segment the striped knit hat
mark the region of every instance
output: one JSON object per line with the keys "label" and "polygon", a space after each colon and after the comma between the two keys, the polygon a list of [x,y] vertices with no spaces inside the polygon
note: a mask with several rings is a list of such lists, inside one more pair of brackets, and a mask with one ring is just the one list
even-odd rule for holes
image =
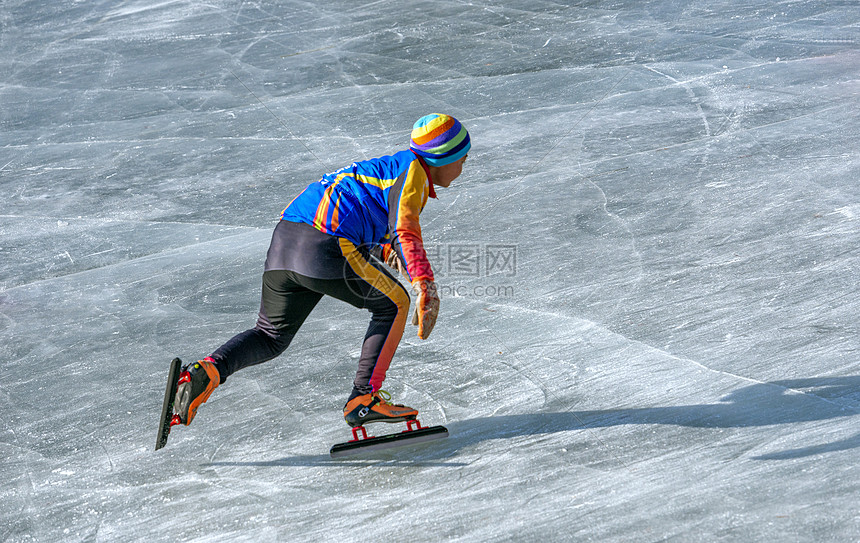
{"label": "striped knit hat", "polygon": [[429,166],[441,166],[452,163],[463,157],[469,150],[471,146],[469,134],[459,121],[449,115],[433,113],[420,118],[414,125],[411,134],[411,142],[410,147],[413,152],[423,158]]}

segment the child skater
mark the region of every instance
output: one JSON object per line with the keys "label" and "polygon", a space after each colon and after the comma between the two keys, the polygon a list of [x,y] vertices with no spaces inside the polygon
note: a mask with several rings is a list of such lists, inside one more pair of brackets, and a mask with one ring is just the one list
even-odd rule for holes
{"label": "child skater", "polygon": [[413,126],[409,150],[352,164],[311,184],[288,205],[274,231],[266,259],[262,282],[261,306],[255,327],[236,335],[204,359],[182,367],[174,407],[183,425],[190,424],[201,404],[235,371],[276,358],[286,349],[313,308],[325,294],[372,313],[363,342],[353,386],[342,412],[346,422],[353,427],[376,421],[397,422],[417,418],[418,410],[394,403],[381,387],[404,330],[410,303],[409,293],[376,257],[380,257],[407,277],[417,298],[413,324],[417,324],[419,337],[426,340],[434,326],[440,306],[433,272],[424,249],[419,216],[430,198],[436,198],[434,187],[447,187],[460,175],[471,145],[469,134],[457,119],[440,113],[423,116]]}

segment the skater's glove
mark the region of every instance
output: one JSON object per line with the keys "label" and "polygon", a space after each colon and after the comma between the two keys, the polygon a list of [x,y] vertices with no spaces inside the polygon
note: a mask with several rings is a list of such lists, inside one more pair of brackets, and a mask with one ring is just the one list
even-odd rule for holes
{"label": "skater's glove", "polygon": [[417,299],[415,311],[412,320],[412,324],[419,326],[417,335],[422,339],[427,339],[432,331],[434,327],[438,314],[440,301],[438,296],[437,289],[435,282],[425,279],[418,279],[412,283],[413,290],[417,295]]}
{"label": "skater's glove", "polygon": [[406,271],[406,267],[401,260],[397,252],[397,251],[391,249],[389,245],[388,248],[387,255],[385,249],[382,253],[386,255],[385,261],[386,265],[394,269],[400,273],[403,277],[408,277]]}

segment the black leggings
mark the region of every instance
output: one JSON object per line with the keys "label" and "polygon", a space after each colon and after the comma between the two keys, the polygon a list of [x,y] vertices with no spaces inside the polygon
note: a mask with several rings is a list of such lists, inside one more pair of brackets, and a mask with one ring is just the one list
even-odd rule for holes
{"label": "black leggings", "polygon": [[[371,312],[371,320],[364,338],[352,396],[369,393],[380,388],[404,330],[409,307],[409,292],[381,265],[377,265],[350,241],[320,233],[311,227],[282,221],[273,237],[273,244],[278,243],[278,247],[270,248],[262,283],[261,306],[256,326],[233,337],[212,354],[223,381],[235,371],[273,359],[284,352],[310,313],[325,294]],[[305,269],[301,271],[334,278],[319,279],[292,270],[268,269],[278,265],[273,260],[284,260],[283,255],[288,255],[288,260],[310,263],[317,268],[324,266],[325,270]],[[299,249],[305,252],[300,259],[294,252]]]}

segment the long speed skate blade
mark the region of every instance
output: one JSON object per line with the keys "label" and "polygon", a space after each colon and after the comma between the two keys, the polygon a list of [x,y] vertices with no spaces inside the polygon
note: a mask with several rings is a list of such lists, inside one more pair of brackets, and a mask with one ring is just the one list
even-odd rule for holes
{"label": "long speed skate blade", "polygon": [[161,415],[155,450],[158,450],[166,445],[171,428],[171,422],[173,418],[173,409],[174,401],[178,385],[181,363],[180,358],[174,358],[170,364],[167,383]]}
{"label": "long speed skate blade", "polygon": [[425,442],[448,437],[448,429],[442,426],[432,426],[398,433],[335,444],[330,451],[331,458],[340,458],[354,455],[369,451],[376,451]]}

